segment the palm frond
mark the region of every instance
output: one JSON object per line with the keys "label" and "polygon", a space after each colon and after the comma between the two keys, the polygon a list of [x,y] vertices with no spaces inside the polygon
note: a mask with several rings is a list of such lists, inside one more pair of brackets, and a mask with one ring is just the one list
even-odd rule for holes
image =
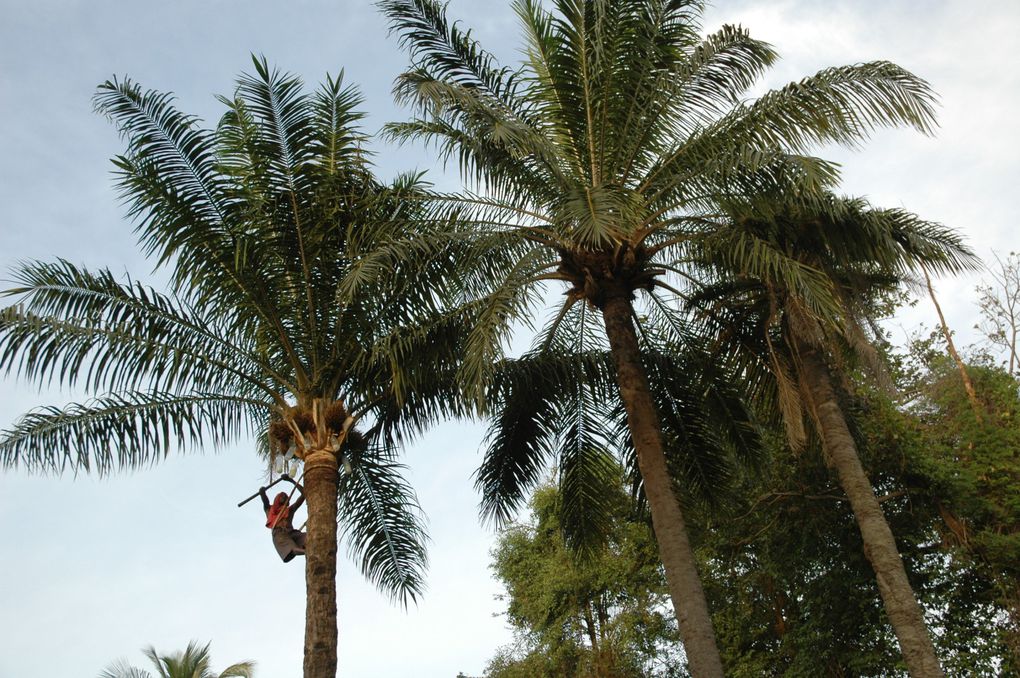
{"label": "palm frond", "polygon": [[228,667],[218,674],[217,678],[253,678],[255,663],[250,661],[235,664]]}
{"label": "palm frond", "polygon": [[916,215],[902,209],[873,209],[867,212],[867,216],[880,222],[903,252],[906,266],[916,272],[921,264],[937,274],[951,274],[977,270],[982,266],[980,260],[966,243],[960,233],[940,224],[921,219]]}
{"label": "palm frond", "polygon": [[464,359],[461,368],[461,380],[465,392],[481,399],[483,385],[489,382],[493,367],[502,357],[502,351],[509,339],[514,325],[522,320],[526,322],[532,308],[540,299],[538,290],[532,283],[535,276],[550,259],[550,253],[543,248],[531,248],[529,254],[520,258],[501,280],[480,299],[481,307],[466,342]]}
{"label": "palm frond", "polygon": [[53,263],[29,262],[13,273],[17,287],[6,290],[5,295],[22,297],[23,303],[0,310],[0,367],[35,381],[51,381],[92,390],[110,390],[139,385],[147,380],[152,388],[171,391],[187,387],[212,390],[234,387],[242,391],[258,391],[282,403],[279,391],[290,386],[288,376],[275,370],[264,356],[258,355],[250,339],[225,327],[223,320],[209,318],[200,310],[131,281],[119,283],[109,271],[87,272],[63,260]]}
{"label": "palm frond", "polygon": [[314,95],[311,106],[314,113],[314,139],[316,168],[328,175],[336,175],[349,172],[351,167],[357,167],[363,160],[363,145],[368,139],[357,127],[365,115],[357,109],[364,101],[356,87],[344,85],[344,74],[342,70],[336,78],[327,74],[326,79]]}
{"label": "palm frond", "polygon": [[[499,525],[509,522],[526,499],[528,491],[538,483],[549,459],[553,458],[559,421],[553,390],[561,386],[546,377],[550,375],[535,362],[520,363],[506,359],[496,366],[489,429],[486,436],[483,461],[476,473],[475,486],[482,495],[480,510],[482,517]],[[499,394],[522,394],[515,397],[500,398]]]}
{"label": "palm frond", "polygon": [[150,673],[141,669],[132,666],[125,660],[118,660],[106,668],[97,678],[152,678]]}
{"label": "palm frond", "polygon": [[424,592],[427,561],[425,546],[427,538],[422,515],[413,491],[402,476],[404,466],[393,461],[390,452],[383,448],[369,447],[351,452],[352,473],[343,475],[340,479],[338,516],[342,538],[346,541],[350,556],[359,562],[363,575],[380,589],[405,606]]}
{"label": "palm frond", "polygon": [[[345,391],[365,395],[364,410],[371,413],[379,436],[387,446],[407,443],[419,433],[440,420],[469,415],[469,405],[461,395],[457,367],[464,350],[465,328],[472,322],[472,307],[467,306],[455,311],[434,316],[413,326],[401,327],[382,337],[365,351],[362,363],[355,362],[352,372],[365,377],[347,382]],[[379,399],[377,392],[380,383],[392,384],[385,397]],[[352,402],[353,409],[357,412],[361,403]]]}
{"label": "palm frond", "polygon": [[499,66],[497,60],[454,23],[450,23],[446,16],[445,5],[431,0],[386,0],[378,4],[389,20],[391,33],[398,33],[399,44],[410,51],[413,60],[439,79],[446,80],[467,88],[478,90],[512,110],[520,112],[513,70]]}
{"label": "palm frond", "polygon": [[569,548],[583,557],[591,554],[604,545],[612,520],[613,505],[607,500],[613,496],[612,489],[619,486],[619,463],[610,451],[606,428],[596,408],[575,412],[575,423],[568,428],[564,435],[559,456],[559,488],[561,495],[559,517],[565,540]]}
{"label": "palm frond", "polygon": [[122,391],[62,408],[47,406],[28,413],[0,434],[0,465],[7,468],[23,468],[30,472],[94,471],[103,475],[117,468],[140,468],[166,457],[172,449],[209,444],[220,446],[239,437],[251,428],[248,424],[253,419],[267,421],[271,403],[224,394],[186,394]]}
{"label": "palm frond", "polygon": [[768,93],[748,106],[738,107],[719,123],[730,133],[757,145],[786,147],[804,151],[810,144],[828,141],[854,146],[878,128],[905,125],[930,134],[934,129],[936,97],[927,82],[891,62],[878,61],[825,69],[812,76]]}
{"label": "palm frond", "polygon": [[[198,127],[197,118],[178,112],[173,106],[173,94],[151,91],[143,92],[140,86],[130,80],[119,81],[115,79],[101,84],[94,100],[95,109],[116,123],[123,137],[129,142],[127,155],[117,159],[122,171],[121,184],[126,196],[132,198],[132,214],[148,213],[148,218],[140,227],[149,251],[159,253],[160,261],[165,261],[179,249],[178,240],[202,239],[201,230],[223,233],[228,220],[229,206],[223,183],[215,168],[215,148],[211,133]],[[133,178],[132,170],[140,165],[151,170],[165,185],[173,185],[179,197],[172,210],[149,211],[154,205],[149,196],[140,191],[131,196]]]}

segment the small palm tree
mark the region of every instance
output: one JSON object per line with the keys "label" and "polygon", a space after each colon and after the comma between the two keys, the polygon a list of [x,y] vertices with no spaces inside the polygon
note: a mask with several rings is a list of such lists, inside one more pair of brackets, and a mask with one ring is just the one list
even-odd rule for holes
{"label": "small palm tree", "polygon": [[[210,667],[210,643],[201,648],[196,641],[191,641],[183,652],[179,652],[172,655],[160,655],[152,645],[142,650],[155,668],[157,678],[254,678],[254,662],[247,661],[235,664],[216,674]],[[120,661],[113,664],[101,673],[98,678],[153,678],[150,672],[131,666],[126,661]]]}
{"label": "small palm tree", "polygon": [[[5,293],[19,302],[0,311],[0,367],[42,384],[52,379],[96,395],[88,402],[33,411],[0,435],[0,466],[35,471],[107,471],[145,466],[164,458],[175,447],[220,445],[252,435],[265,457],[293,454],[302,461],[307,505],[305,677],[326,678],[336,675],[336,588],[337,523],[364,575],[405,605],[423,592],[426,537],[415,498],[395,458],[396,444],[459,406],[442,380],[461,351],[460,318],[444,311],[446,270],[454,263],[448,241],[422,219],[408,221],[411,197],[422,190],[418,176],[402,177],[387,187],[373,178],[358,123],[359,93],[330,76],[315,94],[304,93],[300,79],[270,69],[264,59],[254,59],[256,74],[242,76],[219,124],[210,131],[174,108],[172,97],[123,80],[104,83],[95,98],[96,108],[116,122],[127,142],[127,153],[115,159],[119,186],[136,221],[141,247],[171,274],[171,294],[63,262],[26,264],[14,273],[19,285]],[[349,471],[338,475],[340,460]]]}
{"label": "small palm tree", "polygon": [[703,38],[700,23],[703,3],[692,0],[556,0],[550,12],[537,0],[515,2],[523,31],[525,60],[519,69],[504,68],[468,34],[447,20],[443,4],[433,0],[386,0],[381,3],[412,58],[412,68],[397,81],[397,97],[414,105],[415,119],[388,128],[396,139],[424,139],[457,163],[479,192],[449,197],[449,214],[474,225],[472,234],[497,263],[473,277],[470,292],[486,301],[468,344],[464,379],[484,385],[513,322],[533,317],[543,281],[558,280],[567,284],[566,301],[557,317],[566,318],[574,304],[587,304],[600,318],[610,346],[616,378],[691,670],[695,676],[722,676],[723,670],[682,513],[674,493],[648,371],[635,325],[635,303],[646,303],[660,322],[655,336],[686,335],[670,298],[683,283],[688,248],[716,224],[705,217],[717,213],[721,202],[765,189],[812,192],[832,183],[834,166],[805,155],[816,142],[858,143],[878,126],[908,125],[927,132],[933,121],[933,96],[925,82],[888,61],[832,68],[746,103],[746,92],[776,59],[774,50],[739,27],[727,26]]}
{"label": "small palm tree", "polygon": [[[856,364],[874,365],[875,352],[868,340],[869,308],[879,293],[927,269],[954,273],[977,263],[955,233],[901,210],[874,209],[861,199],[830,198],[802,202],[787,198],[737,214],[703,253],[716,280],[691,300],[707,323],[714,328],[721,346],[746,357],[744,372],[753,382],[768,379],[765,391],[782,415],[791,444],[798,449],[805,442],[805,414],[819,436],[827,464],[834,469],[848,499],[862,535],[865,552],[874,569],[885,608],[912,677],[942,675],[921,610],[909,582],[893,536],[871,484],[863,468],[839,398],[838,374]],[[760,263],[753,269],[743,265],[732,252],[752,250]]]}

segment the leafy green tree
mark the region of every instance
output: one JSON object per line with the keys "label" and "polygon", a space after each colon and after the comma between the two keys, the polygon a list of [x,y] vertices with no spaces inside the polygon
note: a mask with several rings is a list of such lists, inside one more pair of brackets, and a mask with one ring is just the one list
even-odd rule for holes
{"label": "leafy green tree", "polygon": [[[193,640],[184,651],[169,655],[161,655],[151,646],[144,649],[144,654],[148,657],[155,669],[157,678],[254,678],[254,662],[237,663],[218,673],[210,669],[210,644],[201,647]],[[101,673],[99,678],[152,678],[152,674],[147,671],[131,666],[126,661],[120,661],[113,664]]]}
{"label": "leafy green tree", "polygon": [[[969,369],[980,387],[985,422],[981,427],[969,405],[960,378],[936,331],[905,355],[881,341],[877,344],[898,388],[894,399],[869,370],[841,371],[840,405],[884,513],[891,527],[915,592],[933,631],[936,650],[948,675],[1011,676],[1015,671],[1016,626],[1009,598],[1008,580],[962,543],[979,544],[993,506],[996,536],[1001,544],[1010,541],[1011,412],[1016,407],[1017,389],[1003,369],[988,370],[995,361],[972,362]],[[824,462],[819,439],[809,431],[804,450],[792,450],[777,431],[763,474],[748,474],[722,511],[698,512],[691,521],[704,548],[700,552],[728,676],[897,676],[906,675],[846,496]],[[903,293],[884,295],[869,304],[869,316],[886,317],[908,299]],[[1000,561],[999,567],[1016,562],[1015,554]]]}
{"label": "leafy green tree", "polygon": [[659,565],[656,546],[648,523],[633,518],[632,503],[624,489],[619,466],[615,464],[616,482],[607,491],[607,503],[612,505],[610,524],[606,526],[606,544],[582,558],[568,546],[559,519],[559,504],[566,500],[553,482],[540,486],[532,497],[530,521],[511,525],[501,534],[493,553],[493,571],[506,588],[507,616],[519,640],[515,647],[503,648],[490,663],[485,674],[490,678],[574,676],[580,678],[680,676],[682,661],[675,647],[679,639],[675,623],[668,610],[668,593]]}
{"label": "leafy green tree", "polygon": [[[717,255],[706,249],[706,265],[714,266],[720,282],[705,289],[697,300],[708,323],[717,325],[722,342],[749,356],[749,371],[768,379],[792,444],[799,448],[805,441],[805,414],[819,436],[825,461],[835,472],[860,528],[865,552],[874,569],[885,608],[910,671],[913,676],[943,675],[891,531],[861,461],[840,400],[840,373],[876,357],[866,335],[868,306],[879,292],[921,268],[952,272],[974,265],[974,257],[953,232],[901,210],[876,210],[860,200],[834,199],[803,204],[788,198],[769,208],[736,213],[728,229],[717,232]],[[772,263],[753,271],[728,254],[742,246],[753,248],[758,258]]]}
{"label": "leafy green tree", "polygon": [[[691,504],[694,539],[703,546],[698,550],[727,676],[906,676],[896,639],[884,614],[873,570],[864,553],[861,534],[844,493],[823,460],[818,439],[809,435],[804,450],[793,451],[777,430],[770,446],[771,457],[760,473],[741,474],[737,490],[715,505]],[[947,443],[958,423],[904,410],[861,373],[841,400],[854,439],[904,558],[913,587],[933,626],[938,654],[949,675],[1011,675],[1009,608],[986,566],[961,549],[941,518],[947,503],[976,498],[966,488]],[[532,626],[520,626],[516,643],[503,649],[490,661],[489,674],[502,678],[578,674],[589,666],[588,642],[550,642]],[[535,558],[513,561],[522,580],[544,584],[519,588],[516,597],[533,610],[569,603],[565,591],[575,579],[557,552],[524,551]],[[562,522],[566,486],[561,468],[555,485],[541,489],[557,499],[546,507],[545,522],[558,528],[552,537],[566,541],[568,526]],[[517,539],[519,531],[540,544],[534,511],[532,521],[508,530],[506,541]],[[963,416],[971,416],[955,371],[945,373],[955,387],[955,402]],[[925,412],[931,408],[920,386],[905,390],[904,402],[915,401]],[[993,466],[973,465],[974,483]],[[547,630],[555,640],[562,637],[555,620]],[[984,385],[983,370],[975,369],[979,385]],[[1008,507],[1010,497],[1003,494],[1001,504]],[[550,371],[551,361],[535,372]]]}
{"label": "leafy green tree", "polygon": [[[0,314],[0,367],[38,383],[56,382],[96,395],[86,402],[31,411],[0,436],[0,465],[35,472],[104,472],[148,466],[176,448],[217,446],[253,435],[263,455],[295,454],[302,461],[307,508],[305,677],[324,678],[336,675],[336,559],[339,530],[366,577],[405,605],[422,592],[426,537],[415,498],[394,457],[399,441],[459,406],[442,380],[461,352],[460,317],[440,312],[450,257],[429,256],[444,247],[436,226],[405,217],[421,187],[417,176],[401,177],[388,187],[373,178],[358,123],[360,95],[330,76],[314,94],[304,93],[300,79],[270,69],[264,59],[255,59],[255,75],[242,75],[218,125],[210,131],[174,107],[172,95],[142,89],[131,81],[106,81],[95,96],[96,109],[115,121],[127,143],[127,153],[116,158],[117,178],[144,251],[170,275],[169,295],[132,281],[120,282],[107,270],[92,272],[66,262],[25,264],[14,273],[18,286],[5,292],[17,300]],[[349,471],[338,475],[339,460]]]}
{"label": "leafy green tree", "polygon": [[[454,159],[479,192],[450,198],[449,213],[475,225],[472,235],[487,248],[492,260],[509,262],[471,277],[470,293],[486,301],[469,341],[464,376],[482,385],[515,321],[532,318],[545,281],[558,280],[568,285],[561,317],[577,304],[588,304],[600,318],[610,344],[615,373],[683,640],[694,675],[720,677],[722,668],[683,515],[672,486],[656,408],[634,320],[637,295],[657,312],[641,313],[660,326],[647,336],[675,336],[679,345],[686,334],[669,298],[686,277],[684,261],[715,222],[704,219],[729,197],[764,190],[809,192],[829,183],[836,173],[832,165],[804,155],[817,142],[857,143],[878,126],[908,125],[927,132],[933,121],[933,96],[926,83],[888,61],[832,68],[745,103],[747,91],[777,58],[773,50],[738,27],[726,26],[704,38],[701,34],[702,3],[693,0],[557,1],[550,12],[535,0],[515,2],[524,35],[525,63],[518,69],[503,67],[465,32],[447,20],[444,7],[433,0],[388,0],[381,3],[412,58],[412,68],[397,81],[398,98],[413,105],[417,118],[388,128],[396,139],[420,139],[435,144],[444,158]],[[522,500],[518,479],[536,476],[523,470],[506,487],[503,502],[513,506]],[[748,247],[733,253],[753,269],[770,266]]]}
{"label": "leafy green tree", "polygon": [[[692,519],[700,532],[707,592],[713,608],[727,674],[736,678],[842,676],[905,676],[904,664],[882,606],[873,570],[865,555],[861,536],[844,493],[824,462],[817,438],[810,437],[804,450],[793,451],[777,431],[770,461],[763,473],[747,476],[738,499],[724,511]],[[938,480],[942,447],[923,421],[859,376],[841,401],[862,460],[874,484],[878,500],[896,538],[913,587],[932,628],[936,650],[948,675],[1010,676],[1004,606],[994,600],[995,588],[984,569],[948,541],[938,505],[950,496]],[[962,408],[970,411],[958,385]]]}
{"label": "leafy green tree", "polygon": [[938,516],[940,531],[949,552],[974,576],[976,588],[974,598],[998,611],[997,639],[1009,649],[1002,660],[1003,676],[1020,669],[1020,498],[1020,392],[1017,380],[1006,368],[995,366],[991,360],[968,364],[982,414],[979,420],[963,396],[964,385],[943,352],[928,352],[922,359],[920,378],[912,385],[910,409],[922,428],[927,456],[924,474]]}

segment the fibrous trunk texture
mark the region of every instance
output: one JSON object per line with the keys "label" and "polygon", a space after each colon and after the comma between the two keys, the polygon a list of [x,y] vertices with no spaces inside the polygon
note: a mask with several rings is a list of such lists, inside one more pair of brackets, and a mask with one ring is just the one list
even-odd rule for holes
{"label": "fibrous trunk texture", "polygon": [[304,660],[304,678],[335,678],[337,671],[337,644],[338,640],[336,590],[337,535],[336,519],[338,482],[338,466],[335,454],[327,451],[316,451],[305,457],[304,486],[308,516],[306,548],[306,618]]}
{"label": "fibrous trunk texture", "polygon": [[864,471],[853,439],[835,393],[827,367],[818,351],[812,348],[803,348],[800,352],[804,380],[817,422],[828,464],[836,470],[839,481],[847,496],[862,536],[865,554],[872,565],[887,615],[898,639],[909,674],[914,678],[931,678],[944,676],[924,621],[922,611],[912,589],[890,528],[868,478]]}
{"label": "fibrous trunk texture", "polygon": [[617,379],[631,434],[673,605],[676,613],[690,671],[694,678],[723,678],[723,669],[703,588],[701,584],[680,506],[674,492],[664,453],[658,417],[643,364],[632,319],[632,307],[629,295],[616,295],[608,298],[603,308],[603,317],[617,372]]}

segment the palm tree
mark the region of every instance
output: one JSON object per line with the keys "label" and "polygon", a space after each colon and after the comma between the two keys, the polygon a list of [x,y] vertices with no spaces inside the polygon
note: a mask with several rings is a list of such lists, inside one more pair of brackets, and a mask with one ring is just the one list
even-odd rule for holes
{"label": "palm tree", "polygon": [[[146,647],[143,652],[155,667],[157,678],[254,678],[254,662],[243,662],[232,665],[218,674],[213,672],[209,667],[211,661],[209,649],[210,643],[201,648],[196,641],[191,641],[183,652],[179,652],[172,655],[159,655],[153,646]],[[152,678],[152,674],[147,671],[131,666],[122,660],[110,666],[100,674],[99,678]]]}
{"label": "palm tree", "polygon": [[365,576],[405,606],[422,592],[426,555],[420,510],[395,458],[396,445],[459,406],[441,382],[461,350],[458,316],[441,313],[452,248],[423,220],[407,221],[408,197],[423,189],[418,176],[401,177],[388,187],[373,178],[358,126],[360,95],[332,76],[313,94],[303,93],[300,79],[270,69],[264,59],[254,59],[256,74],[242,76],[219,124],[210,131],[174,108],[172,95],[143,90],[131,81],[109,81],[99,87],[95,107],[115,121],[127,142],[127,152],[115,159],[119,186],[135,222],[141,248],[169,273],[171,292],[165,295],[131,280],[120,282],[108,271],[90,272],[67,262],[28,263],[15,272],[18,286],[5,292],[18,301],[0,312],[0,366],[38,383],[54,381],[97,395],[87,402],[32,411],[0,435],[0,465],[46,472],[108,471],[146,466],[165,457],[175,447],[217,446],[253,435],[261,453],[271,458],[290,452],[302,461],[307,508],[305,677],[336,675],[336,559],[339,529]]}
{"label": "palm tree", "polygon": [[515,1],[525,37],[525,63],[516,70],[502,66],[462,29],[446,20],[444,5],[434,0],[386,0],[381,4],[412,58],[412,68],[396,82],[397,97],[414,105],[415,119],[388,128],[395,139],[426,139],[475,183],[477,192],[449,198],[449,214],[475,224],[475,235],[494,259],[512,264],[498,275],[472,279],[472,291],[488,301],[471,336],[463,376],[466,382],[484,384],[515,319],[528,318],[537,304],[542,281],[559,280],[568,285],[564,312],[580,301],[601,314],[630,431],[684,644],[695,676],[722,676],[722,667],[680,506],[672,490],[657,413],[633,320],[637,294],[653,306],[664,306],[683,275],[684,251],[707,225],[700,217],[716,212],[721,197],[768,189],[810,191],[830,184],[836,174],[833,165],[804,155],[817,141],[856,144],[876,127],[906,124],[926,133],[933,122],[933,96],[926,83],[892,63],[875,62],[828,69],[747,103],[741,99],[775,59],[774,51],[739,27],[727,26],[703,38],[700,33],[701,2],[694,0],[557,0],[549,12],[536,0]]}
{"label": "palm tree", "polygon": [[[766,375],[792,444],[798,448],[805,442],[804,413],[819,436],[826,463],[834,469],[848,499],[863,538],[865,552],[874,569],[883,602],[911,676],[943,676],[920,608],[908,579],[892,533],[862,465],[841,404],[837,375],[854,363],[873,366],[876,353],[868,340],[868,313],[878,294],[915,274],[928,271],[957,272],[977,262],[955,233],[904,211],[871,208],[864,200],[831,198],[798,202],[787,197],[769,207],[738,213],[704,252],[706,265],[715,272],[716,281],[691,300],[709,325],[715,326],[721,345],[747,356],[745,372],[753,382]],[[731,254],[743,248],[753,248],[759,259],[772,263],[752,271]]]}

